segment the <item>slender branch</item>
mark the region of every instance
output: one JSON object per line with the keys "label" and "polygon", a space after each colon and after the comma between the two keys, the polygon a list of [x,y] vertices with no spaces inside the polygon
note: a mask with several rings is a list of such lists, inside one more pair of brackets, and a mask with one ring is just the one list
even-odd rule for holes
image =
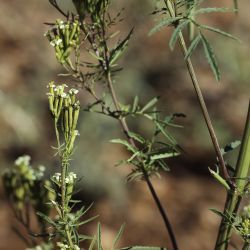
{"label": "slender branch", "polygon": [[[142,169],[143,175],[151,194],[157,206],[163,220],[168,233],[170,237],[173,248],[173,250],[177,250],[179,249],[177,243],[175,235],[170,222],[167,215],[166,211],[161,203],[161,202],[153,186],[152,182],[151,182],[147,173],[144,168],[143,166]],[[108,71],[107,74],[107,83],[115,106],[118,112],[120,110],[120,106],[113,86],[110,71]],[[119,120],[124,133],[127,137],[129,141],[132,146],[136,147],[135,141],[129,135],[130,130],[127,124],[126,119],[125,117],[120,117]]]}
{"label": "slender branch", "polygon": [[178,247],[174,232],[165,210],[161,203],[153,186],[147,174],[145,172],[144,177],[146,182],[155,202],[162,217],[165,225],[169,234],[170,238],[172,242],[173,248],[174,250],[178,250]]}
{"label": "slender branch", "polygon": [[67,14],[60,8],[55,0],[49,0],[49,3],[58,11],[65,17],[68,18],[69,16],[69,14]]}
{"label": "slender branch", "polygon": [[[226,167],[225,162],[222,155],[217,137],[214,129],[212,123],[203,95],[201,90],[200,85],[195,72],[192,62],[190,58],[187,58],[186,61],[187,68],[194,88],[199,102],[200,107],[202,111],[204,119],[206,123],[213,145],[216,154],[218,159],[219,164],[223,173],[224,178],[226,179],[228,183],[232,188],[233,189],[235,189],[235,185],[231,179],[231,178]],[[184,56],[186,56],[187,52],[187,48],[185,40],[181,31],[180,30],[179,37],[179,43],[181,47]],[[170,0],[165,0],[166,6],[168,9],[171,17],[175,17],[176,16],[176,12],[175,8]]]}
{"label": "slender branch", "polygon": [[54,118],[54,125],[56,137],[58,149],[60,149],[60,137],[58,129],[58,124],[57,126],[58,120],[57,118]]}
{"label": "slender branch", "polygon": [[[231,186],[235,186],[234,185],[231,180],[231,178],[228,172],[226,167],[225,162],[221,153],[219,143],[214,129],[212,123],[203,95],[200,86],[195,72],[193,66],[192,62],[190,58],[186,59],[186,63],[190,77],[198,99],[207,127],[214,147],[215,152],[217,156],[219,164],[222,170],[224,178],[226,179]],[[186,45],[185,40],[181,32],[180,33],[179,38],[179,42],[181,46],[184,57],[187,53],[187,49]]]}

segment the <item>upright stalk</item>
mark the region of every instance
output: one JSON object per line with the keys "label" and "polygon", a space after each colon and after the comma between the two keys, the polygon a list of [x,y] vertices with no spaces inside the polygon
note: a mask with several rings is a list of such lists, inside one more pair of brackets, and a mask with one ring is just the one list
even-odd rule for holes
{"label": "upright stalk", "polygon": [[[160,213],[164,223],[167,231],[170,237],[173,248],[173,250],[177,250],[179,249],[177,243],[173,229],[167,215],[166,211],[161,203],[160,199],[159,198],[147,173],[143,167],[142,166],[142,170],[143,176],[146,182],[150,192],[158,209]],[[107,84],[110,91],[113,102],[117,111],[121,111],[120,106],[113,86],[112,81],[110,70],[108,70],[106,76]],[[133,138],[130,137],[129,134],[130,131],[126,121],[126,117],[120,117],[119,120],[120,123],[124,133],[133,147],[136,147],[136,144]]]}
{"label": "upright stalk", "polygon": [[[64,221],[66,221],[65,214],[65,209],[68,209],[66,205],[66,196],[65,198],[66,192],[66,181],[65,181],[67,173],[68,165],[68,161],[67,157],[68,156],[64,157],[65,151],[61,156],[61,216]],[[66,223],[65,225],[65,229],[67,240],[69,244],[71,250],[75,249],[74,248],[74,245],[72,241],[70,232],[69,227]],[[55,119],[54,126],[55,124],[55,129],[57,142],[58,146],[58,150],[60,150],[60,140],[58,128],[57,123],[58,123],[58,119]]]}
{"label": "upright stalk", "polygon": [[[236,189],[234,192],[230,191],[228,192],[227,199],[224,210],[224,213],[230,214],[237,214],[239,206],[246,184],[250,168],[250,111],[250,103],[249,101],[248,113],[243,137],[240,151],[236,167],[235,175],[236,183]],[[225,250],[228,248],[228,244],[231,236],[232,231],[232,227],[227,223],[225,219],[222,219],[219,230],[216,243],[215,250]],[[247,247],[242,249],[248,249]]]}

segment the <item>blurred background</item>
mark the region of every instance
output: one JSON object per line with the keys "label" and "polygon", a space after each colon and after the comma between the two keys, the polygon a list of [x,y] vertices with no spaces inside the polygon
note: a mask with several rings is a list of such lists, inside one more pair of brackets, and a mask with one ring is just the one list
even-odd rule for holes
{"label": "blurred background", "polygon": [[[171,30],[165,29],[149,38],[148,32],[154,25],[155,17],[149,14],[154,10],[154,1],[147,0],[125,1],[117,0],[114,5],[114,9],[124,8],[124,21],[119,27],[123,36],[134,26],[135,33],[131,40],[129,48],[121,64],[124,68],[117,78],[116,88],[123,103],[130,103],[136,93],[144,103],[155,96],[160,95],[159,106],[164,114],[183,113],[187,116],[177,121],[183,128],[170,130],[187,153],[170,161],[171,171],[163,174],[161,179],[153,178],[153,183],[168,213],[179,241],[180,249],[187,250],[204,250],[213,249],[218,227],[219,219],[208,208],[222,209],[225,198],[225,192],[208,173],[208,166],[214,166],[215,155],[179,48],[174,53],[169,51],[168,44]],[[0,171],[13,165],[13,161],[20,155],[29,154],[32,158],[32,165],[36,166],[42,164],[46,166],[49,174],[59,170],[52,146],[56,144],[48,109],[46,94],[46,86],[50,80],[65,81],[57,76],[63,70],[56,62],[53,50],[43,35],[47,28],[44,22],[52,22],[60,16],[46,1],[18,0],[0,1],[0,164]],[[128,167],[114,168],[115,163],[127,156],[122,147],[110,144],[109,139],[121,137],[121,130],[116,121],[91,113],[82,113],[80,128],[81,135],[72,165],[73,170],[83,177],[81,184],[82,188],[81,197],[86,204],[94,203],[91,214],[100,214],[99,220],[103,226],[103,242],[105,249],[109,249],[116,232],[122,223],[126,222],[126,227],[121,246],[138,245],[149,245],[166,246],[168,241],[163,224],[146,186],[144,182],[126,183],[125,178],[129,171]],[[249,2],[242,0],[240,4],[240,13],[238,17],[231,14],[212,14],[202,18],[205,23],[219,27],[240,37],[242,44],[207,33],[218,57],[223,77],[221,83],[216,83],[200,48],[196,51],[193,60],[221,146],[241,138],[249,99],[250,62],[249,35],[250,25]],[[0,249],[25,249],[25,244],[11,231],[11,224],[15,222],[12,213],[6,200],[1,185],[0,192]],[[143,119],[136,126],[132,120],[130,125],[146,135],[150,129]],[[232,1],[222,0],[218,1],[206,1],[213,6],[232,6]],[[97,228],[94,222],[83,230],[93,233]],[[85,94],[81,93],[81,102],[87,104]],[[231,156],[230,162],[236,157]]]}

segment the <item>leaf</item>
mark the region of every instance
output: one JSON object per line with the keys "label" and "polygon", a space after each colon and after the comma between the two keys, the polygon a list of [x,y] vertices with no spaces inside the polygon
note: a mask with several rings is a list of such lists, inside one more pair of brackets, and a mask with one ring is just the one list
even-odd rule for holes
{"label": "leaf", "polygon": [[201,40],[201,38],[200,34],[198,35],[197,35],[195,39],[194,38],[190,45],[187,51],[184,59],[187,60],[193,53],[197,46]]}
{"label": "leaf", "polygon": [[94,216],[86,220],[80,222],[75,225],[80,226],[81,226],[86,224],[94,220],[99,217],[99,215],[95,215],[97,216]]}
{"label": "leaf", "polygon": [[131,139],[132,138],[136,141],[141,143],[141,144],[145,143],[145,139],[140,135],[136,133],[129,131],[128,130],[128,135]]}
{"label": "leaf", "polygon": [[233,142],[232,141],[229,145],[228,143],[223,149],[221,149],[222,156],[223,155],[233,150],[239,146],[240,144],[241,146],[241,141],[237,140]]}
{"label": "leaf", "polygon": [[134,113],[136,112],[138,108],[138,104],[139,100],[138,96],[136,95],[134,99],[132,110],[131,112]]}
{"label": "leaf", "polygon": [[97,55],[93,52],[90,50],[88,51],[91,56],[100,61],[104,61],[105,60],[101,57]]}
{"label": "leaf", "polygon": [[154,121],[157,128],[169,141],[175,145],[176,145],[177,142],[176,141],[173,136],[172,136],[168,133],[167,133],[165,129],[160,123],[155,120],[156,121]]}
{"label": "leaf", "polygon": [[159,31],[163,28],[168,26],[181,19],[181,17],[172,17],[174,18],[169,18],[161,20],[154,28],[152,28],[148,34],[150,36]]}
{"label": "leaf", "polygon": [[120,249],[121,250],[167,250],[167,248],[159,247],[142,246],[141,246],[133,246],[129,247],[125,247]]}
{"label": "leaf", "polygon": [[169,44],[170,49],[173,50],[177,41],[178,37],[179,39],[179,34],[184,27],[191,21],[189,20],[185,20],[176,27],[171,37]]}
{"label": "leaf", "polygon": [[133,154],[130,158],[125,161],[125,163],[131,163],[135,158],[136,157],[139,155],[140,155],[140,153],[142,152],[138,151],[137,152]]}
{"label": "leaf", "polygon": [[96,242],[96,236],[94,236],[92,240],[88,250],[93,250]]}
{"label": "leaf", "polygon": [[220,70],[219,71],[217,60],[214,53],[213,49],[210,45],[208,41],[202,33],[200,33],[204,49],[205,54],[208,62],[212,70],[217,81],[220,81],[221,77]]}
{"label": "leaf", "polygon": [[131,30],[127,36],[123,41],[119,43],[117,47],[111,51],[110,58],[110,65],[114,64],[120,57],[123,53],[127,47],[128,45],[128,43],[133,33],[133,30],[135,29],[131,29]]}
{"label": "leaf", "polygon": [[156,97],[154,98],[147,103],[140,111],[140,113],[143,113],[147,110],[151,108],[158,102],[159,98],[160,97]]}
{"label": "leaf", "polygon": [[124,232],[125,224],[123,224],[120,228],[113,242],[112,249],[114,250],[123,233]]}
{"label": "leaf", "polygon": [[44,189],[45,188],[52,193],[54,193],[55,195],[56,191],[54,189],[47,185],[44,185]]}
{"label": "leaf", "polygon": [[217,215],[223,218],[226,216],[221,212],[218,210],[211,208],[212,209],[208,209]]}
{"label": "leaf", "polygon": [[44,214],[40,212],[36,212],[37,215],[43,218],[46,222],[55,227],[56,227],[56,224],[51,218]]}
{"label": "leaf", "polygon": [[156,154],[150,155],[150,160],[156,160],[168,158],[174,157],[179,155],[181,154],[177,152],[173,152],[157,153],[158,152],[154,153]]}
{"label": "leaf", "polygon": [[169,168],[163,160],[158,160],[156,163],[161,169],[165,171],[169,171]]}
{"label": "leaf", "polygon": [[212,169],[208,168],[211,174],[219,183],[225,187],[228,192],[230,190],[230,186],[228,185],[227,181],[220,176],[218,172],[213,171]]}
{"label": "leaf", "polygon": [[99,221],[97,229],[97,246],[98,250],[103,250],[102,246],[101,245],[101,225]]}
{"label": "leaf", "polygon": [[136,152],[136,149],[131,145],[130,144],[128,141],[120,139],[114,139],[110,140],[111,143],[115,143],[124,145],[128,150],[134,153]]}
{"label": "leaf", "polygon": [[201,8],[193,12],[194,15],[200,14],[204,14],[214,12],[231,12],[235,10],[228,8],[221,8],[213,7],[211,8]]}
{"label": "leaf", "polygon": [[84,235],[80,234],[82,235],[78,235],[79,240],[82,241],[87,240],[91,240],[92,242],[93,238],[92,236]]}
{"label": "leaf", "polygon": [[232,35],[231,34],[221,30],[220,29],[205,25],[200,25],[200,27],[202,27],[204,29],[214,32],[226,37],[230,38],[239,42],[241,42],[240,39],[239,39],[236,37]]}

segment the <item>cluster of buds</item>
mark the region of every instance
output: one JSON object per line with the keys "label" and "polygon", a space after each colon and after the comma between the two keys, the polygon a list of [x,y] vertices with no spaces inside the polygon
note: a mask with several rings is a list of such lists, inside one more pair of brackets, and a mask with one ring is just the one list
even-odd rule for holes
{"label": "cluster of buds", "polygon": [[79,100],[76,100],[76,95],[79,91],[76,89],[71,89],[67,92],[64,91],[67,86],[66,84],[55,86],[54,82],[50,82],[48,86],[49,90],[48,97],[50,110],[56,122],[60,122],[62,131],[64,135],[64,137],[69,153],[72,152],[74,144],[76,138],[79,134],[78,130],[76,130],[80,109],[80,104]]}
{"label": "cluster of buds", "polygon": [[[69,172],[65,178],[66,189],[65,192],[66,202],[68,203],[70,200],[72,196],[74,187],[77,177],[75,173],[73,172]],[[61,173],[55,173],[52,178],[53,182],[60,188],[62,184]]]}
{"label": "cluster of buds", "polygon": [[61,20],[57,20],[54,27],[52,29],[45,33],[45,35],[48,39],[51,45],[54,47],[57,60],[62,64],[66,63],[69,57],[72,50],[73,49],[78,49],[80,44],[80,25],[78,20],[70,21],[65,22]]}
{"label": "cluster of buds", "polygon": [[53,250],[54,248],[52,243],[42,243],[39,245],[35,246],[31,248],[26,248],[26,250]]}
{"label": "cluster of buds", "polygon": [[250,243],[250,205],[243,207],[243,211],[240,217],[240,219],[238,225],[236,225],[236,228],[239,233],[244,240],[245,242]]}
{"label": "cluster of buds", "polygon": [[30,163],[31,156],[25,155],[20,157],[16,160],[13,168],[6,170],[3,176],[3,182],[5,189],[6,193],[13,204],[15,209],[20,211],[24,209],[26,203],[30,203],[38,211],[45,212],[43,213],[48,214],[50,210],[46,203],[55,196],[48,190],[44,188],[44,184],[49,185],[51,184],[50,181],[43,179],[45,168],[44,166],[39,166],[38,169],[33,169]]}
{"label": "cluster of buds", "polygon": [[80,248],[76,245],[73,246],[73,249],[72,248],[72,247],[71,247],[67,244],[61,243],[63,242],[57,242],[57,246],[58,246],[60,250],[68,250],[69,249],[76,250],[80,250]]}

